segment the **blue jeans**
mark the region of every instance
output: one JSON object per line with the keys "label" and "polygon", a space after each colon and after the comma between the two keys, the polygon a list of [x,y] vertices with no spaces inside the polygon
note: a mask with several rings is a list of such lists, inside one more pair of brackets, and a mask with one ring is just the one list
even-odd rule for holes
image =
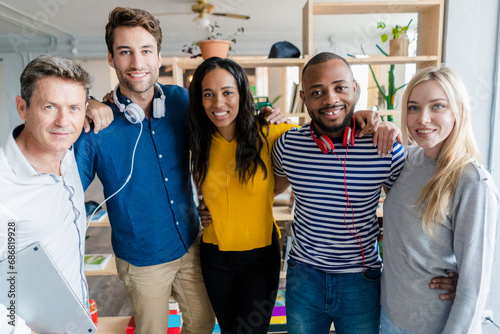
{"label": "blue jeans", "polygon": [[411,334],[411,332],[405,330],[397,326],[390,320],[382,308],[381,312],[380,321],[380,334]]}
{"label": "blue jeans", "polygon": [[328,334],[333,321],[336,334],[379,334],[380,307],[380,279],[381,269],[366,270],[365,274],[361,273],[355,273],[335,274],[323,272],[301,264],[289,258],[286,283],[286,309],[288,334],[297,334],[311,333],[318,334]]}

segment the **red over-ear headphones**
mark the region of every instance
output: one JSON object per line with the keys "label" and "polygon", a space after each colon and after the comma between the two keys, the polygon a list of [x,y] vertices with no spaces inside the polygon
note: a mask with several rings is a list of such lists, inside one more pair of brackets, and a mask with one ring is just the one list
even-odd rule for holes
{"label": "red over-ear headphones", "polygon": [[[324,154],[328,154],[328,152],[334,152],[334,145],[330,138],[326,135],[320,135],[319,138],[316,135],[313,130],[313,124],[311,121],[310,125],[310,129],[311,135],[313,139],[317,145]],[[355,140],[355,120],[352,116],[352,128],[348,126],[344,131],[343,138],[343,146],[347,147],[348,146],[354,146]]]}

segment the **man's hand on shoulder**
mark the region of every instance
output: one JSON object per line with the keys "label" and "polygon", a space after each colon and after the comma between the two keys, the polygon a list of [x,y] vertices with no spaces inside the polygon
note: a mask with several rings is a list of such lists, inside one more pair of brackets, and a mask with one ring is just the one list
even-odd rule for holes
{"label": "man's hand on shoulder", "polygon": [[360,138],[367,134],[373,134],[376,127],[381,121],[379,114],[375,111],[369,110],[359,110],[361,111],[356,111],[353,115],[356,125],[356,133],[358,136]]}
{"label": "man's hand on shoulder", "polygon": [[89,99],[87,104],[86,115],[84,125],[84,130],[87,134],[91,128],[90,123],[93,122],[94,124],[94,133],[98,134],[97,133],[105,128],[110,125],[113,120],[113,113],[110,107],[98,101],[93,99]]}
{"label": "man's hand on shoulder", "polygon": [[361,110],[354,113],[355,120],[357,129],[356,133],[359,138],[363,137],[365,135],[369,135],[373,134],[373,145],[378,148],[378,154],[384,157],[392,151],[393,144],[396,140],[402,145],[402,140],[401,131],[393,122],[382,122],[378,112],[369,110]]}

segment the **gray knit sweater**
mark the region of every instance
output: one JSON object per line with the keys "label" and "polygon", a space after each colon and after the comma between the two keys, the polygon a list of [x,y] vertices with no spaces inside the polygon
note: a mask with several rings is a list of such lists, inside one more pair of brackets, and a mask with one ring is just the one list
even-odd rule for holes
{"label": "gray knit sweater", "polygon": [[[499,201],[499,195],[490,175],[485,169],[475,163],[467,165],[452,200],[451,209],[445,220],[438,225],[435,240],[423,232],[420,215],[414,206],[422,187],[427,183],[434,173],[437,161],[424,156],[422,149],[414,145],[409,147],[407,162],[400,176],[390,191],[384,204],[384,265],[382,279],[381,303],[384,310],[394,324],[411,332],[428,334],[439,333],[481,333],[480,318],[485,306],[490,280],[493,258]],[[443,290],[430,289],[428,285],[433,277],[446,276],[449,271],[459,271],[456,299],[452,301],[440,301],[439,295]]]}

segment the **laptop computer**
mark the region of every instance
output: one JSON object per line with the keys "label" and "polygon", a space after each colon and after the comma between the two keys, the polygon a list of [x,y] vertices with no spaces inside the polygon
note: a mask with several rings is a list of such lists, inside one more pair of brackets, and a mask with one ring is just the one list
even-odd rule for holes
{"label": "laptop computer", "polygon": [[[16,253],[14,268],[8,260],[0,261],[0,273],[4,276],[0,278],[0,302],[7,307],[9,312],[12,308],[12,300],[15,304],[15,313],[22,318],[32,330],[38,333],[61,333],[82,334],[95,333],[97,329],[86,309],[71,288],[51,258],[42,244],[38,242]],[[13,288],[12,282],[16,285],[14,291]],[[6,293],[11,290],[13,293]],[[8,316],[7,321],[11,320]]]}

